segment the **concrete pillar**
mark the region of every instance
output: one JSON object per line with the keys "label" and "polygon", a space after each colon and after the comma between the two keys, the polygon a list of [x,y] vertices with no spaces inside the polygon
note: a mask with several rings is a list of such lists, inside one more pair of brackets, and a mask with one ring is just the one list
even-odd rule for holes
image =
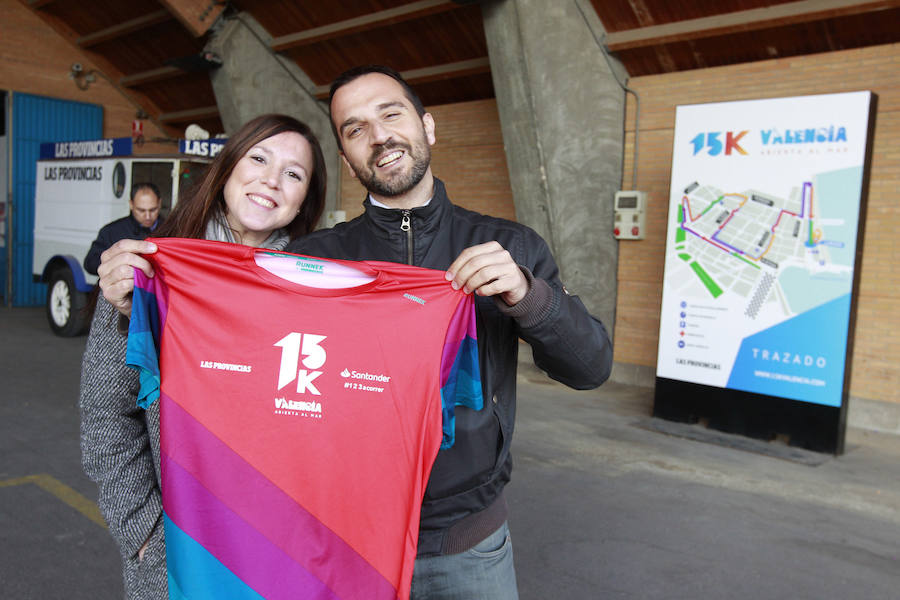
{"label": "concrete pillar", "polygon": [[[625,101],[624,90],[618,85],[575,0],[500,0],[483,4],[484,23],[517,220],[534,228],[549,243],[560,268],[563,282],[571,292],[580,296],[592,314],[601,319],[613,335],[616,301],[617,243],[612,234],[614,193],[621,188]],[[584,10],[590,17],[597,18],[588,1]]]}
{"label": "concrete pillar", "polygon": [[222,58],[223,65],[211,73],[212,85],[223,124],[227,132],[233,132],[248,120],[265,113],[281,113],[295,117],[308,125],[319,139],[328,169],[326,211],[336,210],[340,180],[340,161],[337,146],[331,129],[327,104],[315,99],[311,92],[315,86],[295,63],[273,53],[268,45],[271,37],[248,13],[241,13],[235,18],[227,20],[213,36],[207,48]]}

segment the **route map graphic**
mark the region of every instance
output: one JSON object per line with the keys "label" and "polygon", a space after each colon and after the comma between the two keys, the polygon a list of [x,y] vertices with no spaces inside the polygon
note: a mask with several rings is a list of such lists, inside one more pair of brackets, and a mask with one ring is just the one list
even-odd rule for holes
{"label": "route map graphic", "polygon": [[814,190],[812,182],[806,181],[783,197],[753,189],[737,192],[725,192],[713,186],[694,182],[684,188],[684,194],[677,212],[678,225],[674,247],[678,257],[695,277],[687,273],[678,278],[686,283],[685,293],[693,296],[702,295],[697,283],[714,299],[728,291],[746,300],[744,315],[754,320],[762,306],[771,296],[783,316],[791,316],[815,299],[791,297],[809,290],[786,281],[784,286],[779,284],[779,274],[797,270],[816,276],[843,280],[849,285],[853,266],[834,262],[831,250],[846,248],[846,240],[825,238],[825,224],[845,225],[845,218],[817,218],[814,205]]}
{"label": "route map graphic", "polygon": [[871,92],[849,93],[678,106],[676,115],[657,364],[657,377],[835,406],[842,403],[866,148]]}

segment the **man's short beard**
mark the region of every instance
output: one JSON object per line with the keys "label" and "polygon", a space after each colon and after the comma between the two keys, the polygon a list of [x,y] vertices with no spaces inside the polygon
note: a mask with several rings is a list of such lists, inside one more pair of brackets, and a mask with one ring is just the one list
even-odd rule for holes
{"label": "man's short beard", "polygon": [[395,197],[400,196],[408,192],[421,182],[430,165],[430,148],[425,139],[423,130],[422,143],[417,143],[413,146],[397,143],[389,143],[380,150],[389,150],[393,148],[402,148],[413,160],[412,168],[407,174],[388,180],[379,179],[376,174],[376,165],[377,159],[374,155],[365,169],[354,169],[358,179],[368,192],[374,195],[386,197]]}

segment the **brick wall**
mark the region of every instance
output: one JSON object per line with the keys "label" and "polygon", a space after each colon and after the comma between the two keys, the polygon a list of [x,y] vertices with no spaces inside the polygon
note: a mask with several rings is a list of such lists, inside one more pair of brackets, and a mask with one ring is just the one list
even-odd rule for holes
{"label": "brick wall", "polygon": [[[68,76],[72,63],[81,62],[86,72],[96,67],[93,63],[17,0],[0,0],[0,88],[14,92],[19,92],[102,105],[104,110],[104,137],[130,137],[132,121],[138,109],[101,76],[85,90],[80,90]],[[177,152],[177,146],[148,144],[141,151],[146,152]],[[149,121],[144,121],[144,134],[147,138],[165,136]]]}
{"label": "brick wall", "polygon": [[[495,100],[481,100],[426,108],[434,116],[436,141],[432,149],[432,172],[443,181],[453,202],[470,210],[514,220],[515,212],[504,153],[501,129]],[[349,171],[342,162],[340,198],[341,209],[346,211],[348,220],[360,214],[365,193],[358,181],[350,176]]]}
{"label": "brick wall", "polygon": [[[900,224],[900,153],[897,142],[900,137],[900,43],[882,46],[630,79],[629,86],[641,96],[637,188],[649,192],[646,240],[620,244],[615,355],[616,362],[655,367],[674,127],[675,106],[685,104],[869,90],[879,96],[862,255],[850,392],[852,396],[900,403],[900,243],[896,240]],[[634,129],[634,102],[630,95],[626,120],[627,144],[623,182],[632,181]]]}

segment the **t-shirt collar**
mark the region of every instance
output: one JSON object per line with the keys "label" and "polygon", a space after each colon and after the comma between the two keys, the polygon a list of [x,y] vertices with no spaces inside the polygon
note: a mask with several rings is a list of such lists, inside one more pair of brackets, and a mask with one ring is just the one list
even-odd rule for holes
{"label": "t-shirt collar", "polygon": [[[388,209],[393,209],[393,207],[390,207],[374,199],[374,197],[370,194],[368,194],[368,199],[370,203],[374,206],[381,208]],[[424,207],[428,205],[432,201],[433,195],[423,204],[416,208]]]}

